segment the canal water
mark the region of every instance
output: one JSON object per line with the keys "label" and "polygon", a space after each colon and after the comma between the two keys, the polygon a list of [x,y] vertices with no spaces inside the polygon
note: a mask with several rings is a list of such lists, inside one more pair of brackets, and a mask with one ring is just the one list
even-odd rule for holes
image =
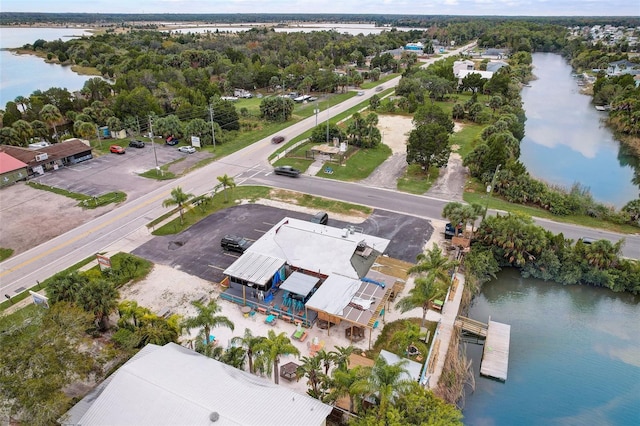
{"label": "canal water", "polygon": [[580,87],[572,76],[573,70],[562,56],[549,53],[534,53],[533,58],[533,72],[537,79],[532,81],[530,86],[522,89],[522,98],[526,115],[525,136],[521,144],[521,160],[533,176],[548,183],[570,188],[576,182],[589,189],[595,200],[618,208],[639,197],[639,188],[632,183],[634,171],[626,159],[612,133],[602,122],[607,113],[596,111],[590,97],[580,93]]}
{"label": "canal water", "polygon": [[627,294],[617,294],[605,289],[582,286],[564,286],[539,280],[522,278],[517,270],[510,269],[500,273],[497,280],[485,285],[480,295],[475,298],[469,313],[469,317],[487,323],[489,315],[493,321],[511,324],[511,333],[508,376],[504,383],[480,377],[479,372],[482,346],[467,343],[467,356],[473,360],[476,384],[475,393],[468,390],[464,412],[464,425],[484,426],[490,425],[640,425],[640,297]]}

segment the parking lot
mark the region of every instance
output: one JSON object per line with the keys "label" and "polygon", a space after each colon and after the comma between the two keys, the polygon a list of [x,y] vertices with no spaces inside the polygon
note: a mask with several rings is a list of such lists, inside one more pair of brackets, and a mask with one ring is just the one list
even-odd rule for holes
{"label": "parking lot", "polygon": [[[260,238],[264,233],[283,218],[311,219],[312,215],[258,204],[249,204],[231,207],[215,213],[180,234],[156,237],[134,250],[134,254],[156,263],[167,265],[212,282],[220,282],[223,278],[223,271],[233,263],[240,255],[236,253],[226,252],[220,248],[220,239],[227,234],[234,234],[253,240]],[[391,241],[385,254],[398,259],[413,263],[433,233],[433,228],[428,220],[385,211],[377,210],[367,219],[356,226],[362,227],[364,233],[390,239]],[[328,226],[343,228],[353,224],[333,219],[329,213]]]}
{"label": "parking lot", "polygon": [[[124,191],[131,200],[147,193],[162,184],[162,182],[139,176],[139,174],[155,168],[156,164],[163,165],[184,157],[188,159],[177,164],[186,166],[185,161],[190,160],[189,163],[197,161],[211,154],[205,153],[186,154],[178,151],[177,147],[156,144],[155,150],[148,142],[144,148],[126,147],[126,154],[120,154],[108,153],[92,159],[88,161],[47,173],[34,179],[37,182],[74,192],[97,196],[114,191]],[[109,140],[102,141],[103,146],[109,145]]]}

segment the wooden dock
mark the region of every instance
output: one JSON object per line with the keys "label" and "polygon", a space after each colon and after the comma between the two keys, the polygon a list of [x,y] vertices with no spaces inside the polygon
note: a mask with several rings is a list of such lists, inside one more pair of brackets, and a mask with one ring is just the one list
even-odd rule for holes
{"label": "wooden dock", "polygon": [[480,375],[502,381],[506,381],[507,377],[510,339],[510,325],[496,322],[489,320],[486,340],[484,346],[480,372]]}
{"label": "wooden dock", "polygon": [[455,325],[461,328],[464,333],[468,334],[472,334],[481,338],[487,338],[488,325],[479,321],[471,319],[466,317],[459,316],[456,318]]}

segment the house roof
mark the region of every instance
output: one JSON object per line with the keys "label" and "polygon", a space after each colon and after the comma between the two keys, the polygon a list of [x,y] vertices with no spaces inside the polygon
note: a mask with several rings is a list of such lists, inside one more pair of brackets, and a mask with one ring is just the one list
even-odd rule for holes
{"label": "house roof", "polygon": [[82,153],[87,151],[91,151],[91,147],[81,140],[74,138],[75,139],[70,139],[60,143],[50,145],[50,146],[39,148],[38,151],[47,153],[50,158],[59,159]]}
{"label": "house roof", "polygon": [[17,170],[27,167],[27,164],[19,160],[4,152],[0,152],[0,174],[8,173]]}
{"label": "house roof", "polygon": [[468,75],[471,74],[478,74],[484,79],[491,79],[494,73],[489,71],[471,70],[459,70],[456,75],[457,78],[462,79]]}
{"label": "house roof", "polygon": [[280,285],[280,289],[288,291],[305,297],[310,293],[320,280],[316,277],[308,275],[303,274],[299,272],[293,272],[284,282],[284,283]]}
{"label": "house roof", "polygon": [[[0,151],[4,152],[21,161],[31,167],[61,159],[84,152],[91,151],[91,147],[86,144],[80,139],[70,139],[63,142],[35,149],[30,149],[7,145],[0,145]],[[47,160],[36,161],[36,155],[47,153]]]}
{"label": "house roof", "polygon": [[270,281],[275,274],[279,271],[281,267],[285,265],[285,260],[281,258],[267,255],[260,252],[247,251],[223,272],[224,274],[238,278],[255,284],[264,285]]}
{"label": "house roof", "polygon": [[392,365],[398,364],[402,361],[408,361],[404,366],[408,373],[402,375],[402,379],[407,380],[419,381],[420,379],[422,368],[422,364],[409,359],[400,357],[393,353],[387,351],[383,349],[380,352],[379,356],[383,357],[387,363],[387,364]]}
{"label": "house roof", "polygon": [[0,152],[3,152],[20,161],[27,164],[36,163],[35,159],[36,155],[43,153],[37,150],[32,150],[25,148],[15,146],[7,145],[0,145]]}
{"label": "house roof", "polygon": [[152,345],[156,349],[122,366],[76,424],[86,425],[211,425],[213,416],[218,416],[214,424],[225,425],[323,425],[333,408],[309,396],[296,393],[262,378],[229,366],[173,343],[161,347]]}
{"label": "house roof", "polygon": [[[337,316],[349,322],[365,327],[371,327],[372,320],[377,311],[380,304],[386,301],[387,295],[395,281],[393,277],[387,277],[380,273],[375,272],[375,279],[363,278],[363,280],[349,278],[335,274],[329,276],[306,303],[307,308]],[[380,284],[384,284],[383,288]]]}
{"label": "house roof", "polygon": [[268,254],[279,259],[283,259],[289,264],[295,267],[325,275],[335,273],[354,278],[360,278],[358,269],[352,264],[351,259],[357,248],[359,243],[364,242],[369,247],[379,252],[385,252],[390,240],[361,233],[354,230],[342,229],[291,218],[284,218],[250,246],[243,256],[226,270],[224,274],[231,275],[236,265],[249,253],[255,253]]}

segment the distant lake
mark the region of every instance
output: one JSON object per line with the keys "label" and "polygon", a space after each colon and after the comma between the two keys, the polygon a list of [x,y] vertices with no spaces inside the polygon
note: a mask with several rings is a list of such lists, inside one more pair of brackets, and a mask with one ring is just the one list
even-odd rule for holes
{"label": "distant lake", "polygon": [[[392,27],[376,27],[374,24],[318,23],[316,24],[306,24],[286,26],[284,27],[272,26],[275,32],[291,33],[296,32],[329,31],[333,30],[342,34],[346,33],[352,35],[364,34],[362,35],[379,34],[385,31],[390,31]],[[193,33],[216,32],[241,32],[267,25],[256,23],[249,23],[245,24],[229,26],[221,25],[208,25],[188,26],[175,24],[175,29],[170,30],[173,32],[187,33],[189,32]],[[394,27],[397,31],[427,30],[423,28],[412,28]]]}
{"label": "distant lake", "polygon": [[[65,88],[71,92],[82,88],[85,82],[94,76],[81,76],[72,71],[70,67],[46,63],[43,59],[30,55],[17,55],[3,49],[0,53],[0,108],[5,108],[6,102],[14,100],[18,96],[28,97],[36,90],[46,90],[52,87]],[[0,27],[0,49],[23,47],[26,44],[32,44],[38,39],[50,41],[59,39],[66,40],[70,37],[78,37],[91,34],[83,29],[57,28],[16,28]]]}

